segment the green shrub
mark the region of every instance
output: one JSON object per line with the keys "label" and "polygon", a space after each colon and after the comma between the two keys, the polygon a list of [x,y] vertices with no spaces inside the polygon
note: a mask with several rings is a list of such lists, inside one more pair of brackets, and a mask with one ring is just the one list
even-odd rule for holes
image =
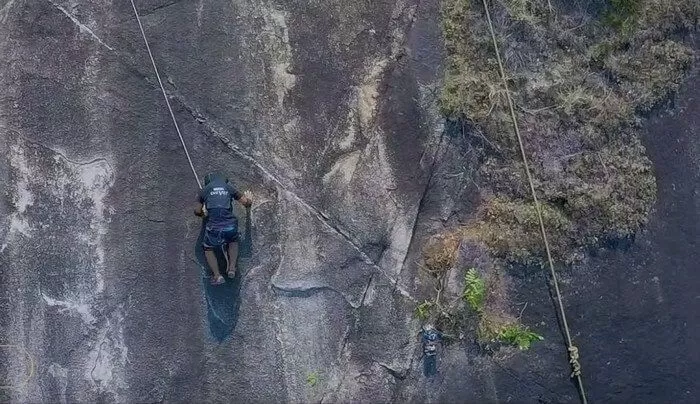
{"label": "green shrub", "polygon": [[516,324],[512,324],[506,326],[498,332],[497,339],[504,343],[518,347],[521,350],[528,350],[533,342],[540,341],[544,339],[541,335],[531,331],[526,327]]}

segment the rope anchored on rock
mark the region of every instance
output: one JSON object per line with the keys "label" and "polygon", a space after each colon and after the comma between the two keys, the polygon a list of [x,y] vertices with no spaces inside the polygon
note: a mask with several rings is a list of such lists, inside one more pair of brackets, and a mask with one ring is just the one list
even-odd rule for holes
{"label": "rope anchored on rock", "polygon": [[579,362],[579,352],[576,346],[572,345],[568,347],[569,357],[569,362],[572,368],[571,378],[580,377],[581,375],[581,366]]}
{"label": "rope anchored on rock", "polygon": [[581,374],[581,366],[579,360],[579,353],[578,348],[573,345],[572,339],[565,312],[562,298],[556,274],[539,201],[535,189],[533,180],[518,123],[513,100],[509,89],[508,82],[500,53],[495,31],[489,9],[488,0],[482,0],[486,15],[500,74],[508,103],[514,131],[518,142],[525,171],[538,219],[541,234],[545,248],[551,277],[555,290],[560,316],[565,333],[569,359],[572,369],[571,377],[576,379],[581,400],[583,404],[587,404],[586,396]]}

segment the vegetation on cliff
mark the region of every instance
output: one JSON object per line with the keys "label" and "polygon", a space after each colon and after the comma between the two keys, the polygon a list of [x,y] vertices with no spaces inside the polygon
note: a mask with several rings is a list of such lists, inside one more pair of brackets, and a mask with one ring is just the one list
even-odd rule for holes
{"label": "vegetation on cliff", "polygon": [[[642,115],[673,96],[696,57],[685,39],[697,27],[700,16],[700,4],[695,0],[638,0],[584,1],[550,9],[546,1],[524,0],[493,0],[490,7],[511,91],[555,260],[568,264],[578,261],[587,249],[612,240],[631,238],[646,224],[656,197],[656,185],[652,166],[638,135]],[[535,208],[530,195],[490,34],[481,0],[442,0],[443,29],[447,58],[441,102],[442,113],[466,133],[486,140],[478,150],[480,165],[473,179],[480,187],[482,203],[473,221],[458,232],[465,240],[486,245],[492,257],[509,266],[542,266],[545,258]],[[512,323],[497,327],[488,326],[489,316],[481,316],[482,330],[489,330],[489,337],[501,333],[515,336]],[[426,258],[435,254],[426,249]]]}
{"label": "vegetation on cliff", "polygon": [[[679,39],[697,24],[699,5],[694,1],[663,2],[656,0],[614,0],[594,16],[580,12],[549,14],[546,2],[523,0],[501,0],[493,2],[492,8],[511,89],[543,208],[556,259],[570,263],[580,257],[582,248],[607,240],[631,237],[645,224],[655,199],[656,188],[653,170],[637,134],[639,115],[666,99],[677,89],[694,58],[693,50]],[[543,256],[534,209],[527,187],[489,32],[485,21],[482,2],[475,0],[443,0],[443,26],[448,58],[441,104],[443,112],[448,119],[466,122],[489,141],[490,149],[482,150],[483,161],[476,180],[482,185],[484,202],[478,218],[470,228],[469,235],[487,244],[496,256],[512,264],[541,264]]]}

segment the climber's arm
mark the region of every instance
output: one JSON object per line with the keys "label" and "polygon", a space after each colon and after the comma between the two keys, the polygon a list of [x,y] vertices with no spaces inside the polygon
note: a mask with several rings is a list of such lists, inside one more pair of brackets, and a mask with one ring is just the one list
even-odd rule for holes
{"label": "climber's arm", "polygon": [[251,193],[250,191],[246,191],[243,193],[241,193],[236,189],[233,186],[229,185],[230,189],[230,193],[236,201],[237,201],[246,207],[250,207],[252,204],[252,200]]}
{"label": "climber's arm", "polygon": [[204,210],[204,192],[203,190],[198,193],[197,198],[197,202],[196,206],[194,210],[194,214],[197,216],[202,217],[205,215]]}
{"label": "climber's arm", "polygon": [[197,203],[196,208],[195,206],[194,213],[195,215],[200,217],[204,216],[203,205],[202,203]]}

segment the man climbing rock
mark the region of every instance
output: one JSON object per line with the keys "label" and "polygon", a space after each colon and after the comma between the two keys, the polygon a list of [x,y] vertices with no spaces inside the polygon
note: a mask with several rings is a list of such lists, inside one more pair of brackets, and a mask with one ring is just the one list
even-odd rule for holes
{"label": "man climbing rock", "polygon": [[[235,276],[238,251],[238,221],[233,212],[233,199],[248,208],[253,204],[249,191],[242,194],[235,189],[223,175],[211,173],[205,177],[205,185],[198,195],[198,203],[195,209],[195,215],[207,218],[203,242],[206,260],[213,274],[211,281],[211,285],[219,285],[226,282],[220,271],[214,249],[221,249],[227,260],[226,274],[231,280]],[[227,252],[224,248],[228,245]]]}

